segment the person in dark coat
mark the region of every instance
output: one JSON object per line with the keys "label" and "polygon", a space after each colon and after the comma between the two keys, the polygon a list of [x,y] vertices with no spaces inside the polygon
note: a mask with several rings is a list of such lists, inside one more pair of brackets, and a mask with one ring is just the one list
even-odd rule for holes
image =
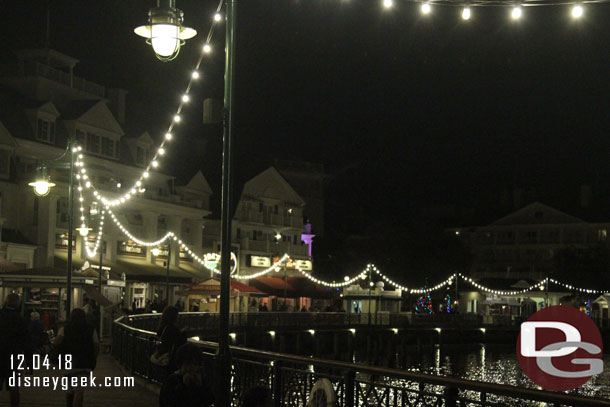
{"label": "person in dark coat", "polygon": [[[90,372],[95,369],[97,358],[99,351],[99,338],[94,327],[88,324],[86,320],[86,315],[84,309],[76,308],[71,313],[70,321],[64,328],[60,328],[55,343],[60,357],[65,357],[62,355],[71,355],[72,359],[72,367],[68,372],[69,377],[75,377],[89,376]],[[67,405],[71,407],[82,407],[83,401],[84,390],[80,388],[70,388],[66,395]]]}
{"label": "person in dark coat", "polygon": [[202,370],[203,357],[201,352],[197,346],[191,343],[186,343],[178,348],[176,352],[176,361],[178,370],[169,375],[162,385],[159,398],[159,407],[208,407],[214,404],[215,399],[211,388],[206,381],[203,375]]}
{"label": "person in dark coat", "polygon": [[12,293],[7,296],[5,302],[4,307],[0,312],[0,391],[5,387],[9,391],[10,407],[18,407],[20,402],[20,396],[18,387],[10,387],[8,382],[13,373],[11,367],[10,358],[12,354],[28,354],[27,344],[29,344],[29,339],[26,324],[19,312],[20,298],[17,294]]}
{"label": "person in dark coat", "polygon": [[172,306],[167,306],[163,311],[157,331],[157,337],[160,342],[157,348],[159,354],[169,353],[170,357],[170,361],[168,367],[168,374],[178,369],[175,356],[176,350],[187,341],[186,335],[181,331],[177,324],[179,314],[178,309]]}
{"label": "person in dark coat", "polygon": [[40,315],[37,311],[30,312],[30,321],[27,328],[28,332],[31,342],[31,347],[34,353],[41,354],[45,353],[45,348],[49,343],[49,339],[48,335],[44,331],[43,326],[40,320]]}

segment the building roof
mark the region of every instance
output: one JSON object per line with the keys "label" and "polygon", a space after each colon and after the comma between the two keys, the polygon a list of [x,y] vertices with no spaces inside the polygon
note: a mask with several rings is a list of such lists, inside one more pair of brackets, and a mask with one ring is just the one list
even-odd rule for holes
{"label": "building roof", "polygon": [[534,224],[538,225],[543,224],[556,224],[579,223],[585,223],[582,219],[570,215],[539,202],[534,202],[491,223],[491,225],[523,225]]}
{"label": "building roof", "polygon": [[242,193],[242,198],[247,196],[252,197],[273,199],[285,202],[289,202],[297,205],[304,206],[305,202],[279,172],[274,167],[270,167],[245,183]]}

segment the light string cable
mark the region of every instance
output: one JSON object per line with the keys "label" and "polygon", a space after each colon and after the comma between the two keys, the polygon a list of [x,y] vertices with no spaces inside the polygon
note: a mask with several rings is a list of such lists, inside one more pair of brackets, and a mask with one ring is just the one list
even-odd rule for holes
{"label": "light string cable", "polygon": [[544,285],[548,283],[549,278],[547,277],[542,280],[542,281],[522,290],[494,290],[479,284],[473,280],[469,277],[463,275],[463,274],[459,273],[459,276],[466,281],[478,289],[494,294],[503,295],[516,295],[525,293],[536,289],[540,289],[544,287]]}
{"label": "light string cable", "polygon": [[[86,188],[92,188],[95,199],[99,200],[107,207],[116,207],[124,203],[139,193],[144,192],[143,183],[150,175],[150,170],[156,170],[160,165],[160,160],[166,153],[166,147],[173,138],[173,133],[174,128],[181,120],[181,112],[190,99],[189,95],[194,82],[198,80],[200,76],[199,72],[204,56],[211,53],[212,49],[210,44],[216,27],[222,19],[220,12],[225,1],[221,0],[218,4],[217,8],[205,41],[201,49],[201,53],[191,74],[185,91],[181,97],[176,113],[168,128],[158,149],[144,170],[139,176],[131,188],[127,188],[127,191],[118,197],[114,198],[104,195],[90,181],[85,184]],[[81,159],[82,166],[81,169],[85,169],[83,160]]]}
{"label": "light string cable", "polygon": [[[87,235],[82,237],[83,245],[86,249],[88,257],[95,257],[98,249],[101,243],[104,222],[105,212],[105,208],[98,208],[98,214],[99,220],[97,237],[92,249],[90,249]],[[80,214],[81,228],[86,228],[90,229],[87,224],[87,219],[85,215],[86,211],[86,205],[85,200],[83,194],[83,189],[81,179],[79,175],[77,191],[78,190],[79,195],[79,210]],[[75,163],[78,167],[79,160]],[[89,212],[91,216],[92,206]],[[97,204],[97,202],[93,202],[92,204]],[[90,225],[92,219],[89,219]]]}
{"label": "light string cable", "polygon": [[552,278],[548,278],[549,281],[557,285],[559,285],[563,287],[568,289],[577,291],[590,294],[606,294],[610,293],[610,290],[598,290],[582,288],[576,287],[572,285],[561,282]]}

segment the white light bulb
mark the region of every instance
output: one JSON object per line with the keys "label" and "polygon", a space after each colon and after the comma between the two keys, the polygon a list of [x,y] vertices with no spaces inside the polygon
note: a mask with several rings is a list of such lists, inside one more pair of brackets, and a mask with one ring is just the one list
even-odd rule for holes
{"label": "white light bulb", "polygon": [[149,176],[149,172],[147,171],[143,173],[143,177],[145,178],[148,178]]}
{"label": "white light bulb", "polygon": [[175,115],[173,120],[177,123],[181,121],[181,119],[180,115]]}
{"label": "white light bulb", "polygon": [[159,148],[158,150],[158,154],[162,156],[163,154],[164,156],[165,152],[164,148]]}
{"label": "white light bulb", "polygon": [[393,6],[393,0],[384,0],[383,3],[383,4],[385,8],[389,8]]}
{"label": "white light bulb", "polygon": [[185,95],[182,96],[182,101],[184,102],[188,102],[190,100],[189,96],[185,94]]}
{"label": "white light bulb", "polygon": [[513,20],[519,19],[522,15],[522,11],[521,7],[517,6],[512,9],[511,16]]}
{"label": "white light bulb", "polygon": [[85,185],[87,187],[85,188],[90,188],[91,186],[91,184],[88,180]]}
{"label": "white light bulb", "polygon": [[209,44],[205,44],[203,47],[203,51],[206,53],[210,53],[211,51],[211,46]]}
{"label": "white light bulb", "polygon": [[197,79],[199,78],[199,74],[198,71],[193,71],[192,73],[192,77],[193,79]]}
{"label": "white light bulb", "polygon": [[469,20],[471,16],[471,13],[470,8],[466,7],[465,7],[462,12],[462,19],[467,20]]}
{"label": "white light bulb", "polygon": [[158,165],[158,161],[154,160],[151,163],[151,165],[155,168],[157,168],[159,164]]}
{"label": "white light bulb", "polygon": [[422,3],[421,8],[421,12],[424,14],[429,14],[431,12],[431,8],[430,4],[426,2],[427,3]]}
{"label": "white light bulb", "polygon": [[151,28],[151,43],[155,53],[164,57],[170,57],[180,48],[180,26],[171,24],[153,24]]}
{"label": "white light bulb", "polygon": [[584,11],[582,6],[580,5],[575,5],[572,9],[572,15],[574,18],[578,18],[582,17]]}
{"label": "white light bulb", "polygon": [[167,140],[171,140],[172,138],[172,134],[170,133],[166,133],[165,135],[165,139]]}
{"label": "white light bulb", "polygon": [[220,14],[218,13],[217,12],[214,16],[214,21],[218,22],[221,21],[222,18]]}

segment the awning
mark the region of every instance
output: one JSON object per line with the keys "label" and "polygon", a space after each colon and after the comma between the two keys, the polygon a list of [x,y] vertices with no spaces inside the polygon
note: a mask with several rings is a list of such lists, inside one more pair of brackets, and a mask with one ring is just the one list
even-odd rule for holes
{"label": "awning", "polygon": [[[151,283],[158,282],[166,282],[167,268],[153,264],[146,264],[139,260],[130,261],[121,259],[113,263],[103,263],[103,267],[110,267],[111,279],[119,279],[124,272],[127,281],[138,282],[147,282]],[[170,274],[169,281],[173,284],[187,284],[191,282],[193,278],[202,276],[174,267],[170,267]],[[66,267],[66,261],[64,256],[55,256],[55,262],[56,266]],[[73,267],[77,269],[81,268],[85,260],[73,260]],[[88,260],[92,264],[97,264],[99,263]],[[92,270],[97,276],[97,269]]]}
{"label": "awning", "polygon": [[255,279],[250,279],[249,283],[261,291],[271,295],[280,296],[284,296],[284,292],[286,292],[286,296],[290,297],[294,297],[296,295],[296,291],[287,280],[285,284],[284,278],[274,277],[258,277]]}
{"label": "awning", "polygon": [[[191,295],[201,295],[216,296],[220,295],[220,280],[217,278],[212,278],[196,284],[191,284],[187,289],[177,292],[178,295],[186,296]],[[267,295],[254,287],[232,280],[230,287],[231,296],[235,296],[239,294],[244,294],[258,296]]]}

